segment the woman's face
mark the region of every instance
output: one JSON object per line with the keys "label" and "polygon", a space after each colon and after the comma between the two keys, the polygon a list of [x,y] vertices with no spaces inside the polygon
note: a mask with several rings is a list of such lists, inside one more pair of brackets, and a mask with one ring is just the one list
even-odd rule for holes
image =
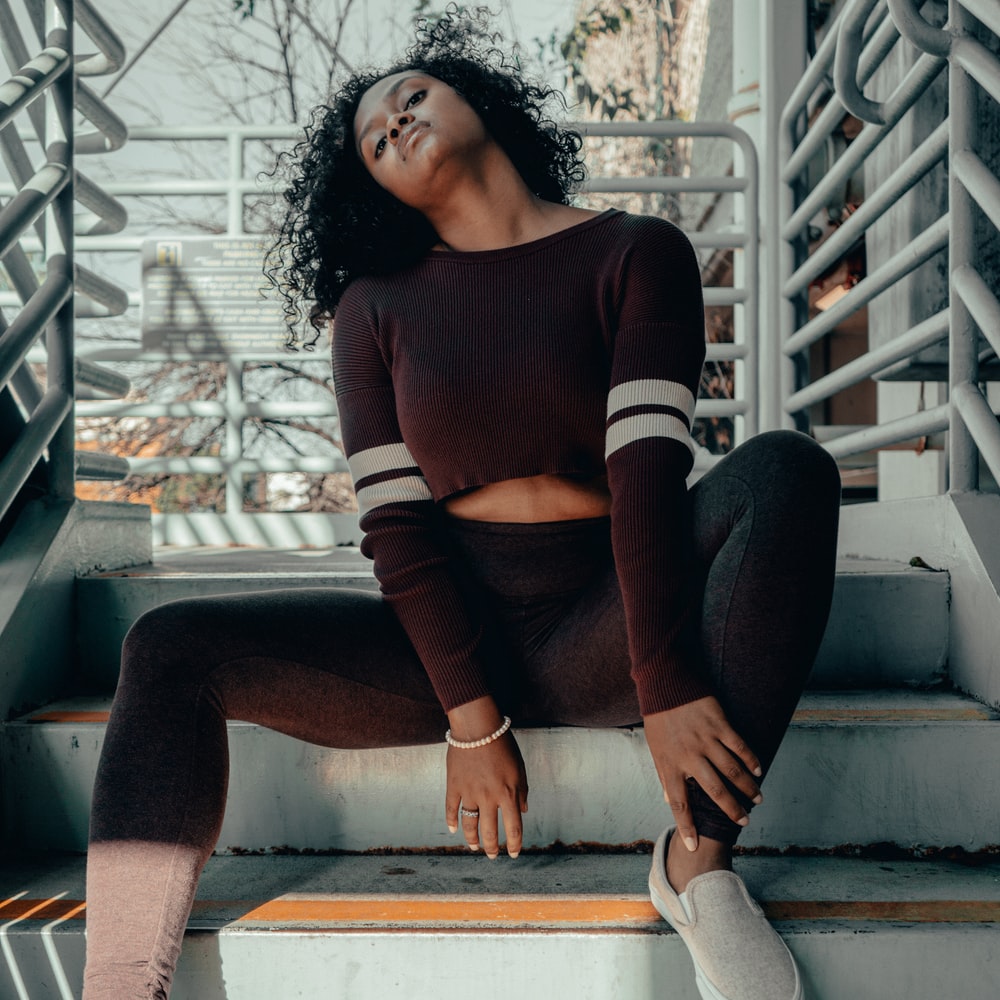
{"label": "woman's face", "polygon": [[460,172],[472,165],[474,151],[489,142],[488,133],[475,111],[452,87],[437,79],[414,70],[406,70],[381,79],[363,95],[354,119],[354,135],[359,156],[375,181],[405,204],[422,211],[434,206],[455,182]]}

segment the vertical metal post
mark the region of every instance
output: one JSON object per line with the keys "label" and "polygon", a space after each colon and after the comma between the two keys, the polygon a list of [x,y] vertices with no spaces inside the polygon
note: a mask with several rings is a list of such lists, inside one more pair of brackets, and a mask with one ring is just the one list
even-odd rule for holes
{"label": "vertical metal post", "polygon": [[226,408],[225,457],[226,468],[225,489],[225,512],[227,518],[239,518],[243,513],[244,493],[243,475],[239,466],[243,456],[242,421],[240,414],[243,396],[242,359],[230,356],[226,360],[225,404]]}
{"label": "vertical metal post", "polygon": [[760,431],[791,425],[792,419],[784,413],[783,403],[796,389],[793,363],[781,351],[780,332],[783,302],[780,262],[785,245],[781,235],[781,219],[777,210],[782,187],[780,146],[783,108],[805,68],[805,5],[787,0],[768,0],[762,3],[759,36],[761,43],[761,105],[763,121],[763,136],[760,148],[760,161],[762,221],[760,351],[759,355],[760,403]]}
{"label": "vertical metal post", "polygon": [[228,236],[235,236],[245,233],[244,222],[244,213],[242,183],[244,171],[244,138],[242,132],[237,130],[233,130],[229,132],[228,141],[229,187],[228,194]]}
{"label": "vertical metal post", "polygon": [[[974,261],[975,213],[971,197],[957,177],[955,169],[949,169],[950,232],[949,236],[950,310],[949,369],[952,397],[957,386],[977,383],[978,375],[975,329],[972,318],[960,295],[955,293],[953,276],[961,268]],[[959,153],[973,147],[976,125],[975,116],[976,86],[956,60],[949,60],[949,167]],[[972,437],[952,398],[950,413],[949,454],[950,492],[972,491],[978,489],[978,453]],[[967,34],[970,24],[969,15],[958,0],[949,0],[949,23],[955,35]]]}
{"label": "vertical metal post", "polygon": [[[46,92],[46,133],[44,140],[46,159],[66,165],[70,178],[46,214],[45,255],[48,268],[65,268],[73,280],[74,254],[73,114],[75,75],[66,71]],[[57,313],[46,334],[48,388],[63,390],[71,401],[75,398],[74,371],[74,299],[71,295]],[[69,412],[48,445],[50,494],[57,499],[73,499],[75,492],[75,412],[71,403]],[[74,48],[72,36],[73,16],[72,0],[46,0],[45,11],[46,38],[62,37],[72,60]]]}

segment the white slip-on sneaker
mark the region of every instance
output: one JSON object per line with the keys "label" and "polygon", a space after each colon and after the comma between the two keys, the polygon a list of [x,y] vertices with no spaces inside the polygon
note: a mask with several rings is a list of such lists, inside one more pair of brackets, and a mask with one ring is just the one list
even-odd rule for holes
{"label": "white slip-on sneaker", "polygon": [[668,828],[656,841],[648,888],[654,906],[678,933],[688,948],[695,966],[697,986],[704,1000],[803,1000],[803,991],[797,966],[785,943],[769,924],[760,907],[751,897],[741,879],[731,871],[716,871],[697,876],[690,881],[685,892],[687,908],[670,885],[666,875],[666,850],[673,828]]}

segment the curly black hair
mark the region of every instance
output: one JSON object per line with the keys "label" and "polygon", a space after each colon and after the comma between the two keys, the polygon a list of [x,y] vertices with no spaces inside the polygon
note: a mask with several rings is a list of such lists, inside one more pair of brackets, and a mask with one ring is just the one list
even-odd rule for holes
{"label": "curly black hair", "polygon": [[327,103],[314,109],[303,140],[283,156],[278,168],[289,175],[285,216],[267,256],[265,274],[284,296],[290,347],[299,339],[296,330],[306,316],[316,329],[331,318],[346,287],[358,276],[396,271],[420,259],[438,239],[424,215],[406,206],[374,182],[355,149],[354,120],[361,97],[377,81],[402,70],[416,70],[447,83],[471,105],[495,140],[504,149],[530,190],[542,199],[565,204],[584,177],[580,134],[549,119],[546,108],[554,99],[566,104],[558,90],[524,79],[519,68],[498,46],[501,38],[489,29],[489,9],[461,10],[451,3],[442,18],[418,20],[415,43],[391,67],[355,73]]}

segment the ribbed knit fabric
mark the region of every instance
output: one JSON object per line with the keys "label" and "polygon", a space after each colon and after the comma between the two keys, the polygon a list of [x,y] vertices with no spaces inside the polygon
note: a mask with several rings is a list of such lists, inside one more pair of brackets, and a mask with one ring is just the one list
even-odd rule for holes
{"label": "ribbed knit fabric", "polygon": [[688,569],[691,531],[685,480],[693,462],[690,428],[705,349],[699,266],[688,239],[668,221],[610,210],[549,237],[505,249],[476,252],[435,251],[406,271],[356,280],[344,293],[334,320],[333,361],[342,435],[358,494],[365,553],[373,559],[376,577],[420,656],[445,710],[490,693],[485,680],[484,626],[464,596],[438,525],[439,502],[462,491],[509,479],[552,473],[588,478],[606,474],[612,497],[612,543],[625,606],[633,673],[643,714],[667,709],[710,693],[695,664],[691,624],[696,590]]}

